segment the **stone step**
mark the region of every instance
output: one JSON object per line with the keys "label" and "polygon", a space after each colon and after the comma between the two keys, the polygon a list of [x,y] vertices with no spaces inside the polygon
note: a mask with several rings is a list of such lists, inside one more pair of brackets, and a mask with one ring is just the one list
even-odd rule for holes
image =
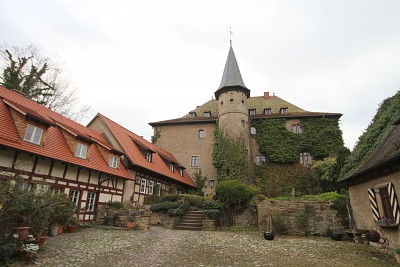
{"label": "stone step", "polygon": [[179,230],[188,230],[197,231],[201,231],[202,229],[202,227],[186,226],[178,226],[180,225],[176,226],[175,225],[174,229]]}
{"label": "stone step", "polygon": [[176,225],[181,226],[191,226],[202,227],[202,222],[189,222],[181,221]]}

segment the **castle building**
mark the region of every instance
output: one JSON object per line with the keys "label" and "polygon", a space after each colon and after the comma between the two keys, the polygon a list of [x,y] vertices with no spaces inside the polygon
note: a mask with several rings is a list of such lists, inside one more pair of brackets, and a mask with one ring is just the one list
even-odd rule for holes
{"label": "castle building", "polygon": [[[263,96],[250,97],[250,90],[245,85],[231,44],[220,84],[214,94],[215,98],[199,106],[181,118],[148,123],[153,127],[156,144],[173,154],[186,168],[191,177],[200,169],[203,176],[207,176],[208,182],[203,190],[207,193],[213,193],[217,180],[217,171],[212,162],[212,153],[215,142],[214,132],[217,126],[229,137],[233,140],[242,140],[248,152],[249,159],[256,165],[261,165],[267,161],[268,155],[263,155],[256,140],[257,130],[255,126],[256,122],[260,120],[284,119],[287,131],[296,134],[303,134],[302,121],[309,118],[332,119],[337,123],[342,114],[336,113],[308,112],[266,91]],[[305,165],[311,163],[312,155],[309,151],[302,151],[298,156],[298,161]]]}

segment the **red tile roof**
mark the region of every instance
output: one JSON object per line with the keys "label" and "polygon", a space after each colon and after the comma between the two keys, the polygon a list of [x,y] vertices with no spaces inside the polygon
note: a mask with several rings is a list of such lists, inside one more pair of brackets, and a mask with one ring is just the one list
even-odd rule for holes
{"label": "red tile roof", "polygon": [[[112,151],[118,151],[108,143],[104,136],[99,133],[46,108],[30,100],[18,93],[0,86],[0,119],[1,123],[0,132],[0,145],[35,154],[52,159],[68,163],[109,174],[129,179],[133,179],[121,163],[118,168],[111,168],[108,164],[108,160],[104,159],[99,150],[96,144],[100,145]],[[16,125],[9,109],[14,109],[29,118],[38,120],[49,127],[46,133],[45,143],[41,146],[23,141],[23,136],[19,136]],[[89,157],[85,160],[74,156],[62,133],[62,129],[66,130],[72,134],[88,140],[90,144],[88,153]]]}
{"label": "red tile roof", "polygon": [[[122,126],[101,114],[96,115],[102,120],[112,133],[133,164],[149,170],[158,173],[171,179],[185,184],[195,188],[194,183],[187,173],[183,169],[183,176],[180,176],[178,171],[171,172],[169,168],[169,163],[174,163],[180,167],[182,167],[173,155],[155,145],[141,137],[128,130]],[[152,153],[152,162],[148,162],[145,158],[139,147]],[[164,162],[164,158],[168,163]]]}

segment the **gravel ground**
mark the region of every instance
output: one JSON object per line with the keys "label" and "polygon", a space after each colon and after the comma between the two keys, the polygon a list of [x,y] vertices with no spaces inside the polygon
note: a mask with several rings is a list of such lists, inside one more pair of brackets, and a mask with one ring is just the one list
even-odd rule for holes
{"label": "gravel ground", "polygon": [[[89,228],[70,234],[66,233],[56,237],[49,237],[45,251],[38,254],[36,266],[154,266],[173,267],[180,266],[397,266],[394,259],[385,253],[371,246],[357,245],[351,242],[341,242],[333,241],[328,238],[317,237],[303,238],[278,236],[272,241],[265,241],[259,232],[198,231],[182,231],[166,229],[161,227],[153,227],[148,231],[140,231],[112,230]],[[22,266],[17,263],[12,266]]]}

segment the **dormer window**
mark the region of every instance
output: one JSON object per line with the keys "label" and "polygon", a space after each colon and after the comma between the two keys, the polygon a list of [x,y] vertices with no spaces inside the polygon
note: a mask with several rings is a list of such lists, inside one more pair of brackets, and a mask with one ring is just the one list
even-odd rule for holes
{"label": "dormer window", "polygon": [[249,115],[252,116],[256,115],[256,109],[249,109]]}
{"label": "dormer window", "polygon": [[88,149],[87,145],[80,143],[78,143],[76,149],[75,156],[83,159],[86,159],[87,153],[87,147]]}
{"label": "dormer window", "polygon": [[146,161],[151,163],[152,161],[152,154],[149,152],[145,152],[145,157]]}
{"label": "dormer window", "polygon": [[179,175],[183,177],[183,172],[182,168],[178,168],[180,169],[177,171],[179,171]]}
{"label": "dormer window", "polygon": [[286,106],[285,108],[281,108],[280,111],[281,114],[287,114],[288,113],[288,109]]}
{"label": "dormer window", "polygon": [[204,117],[211,117],[211,113],[212,112],[208,111],[203,113]]}
{"label": "dormer window", "polygon": [[272,112],[271,113],[271,108],[265,108],[264,111],[265,116],[266,115],[270,115]]}
{"label": "dormer window", "polygon": [[25,141],[30,142],[35,144],[40,145],[41,139],[43,132],[43,131],[41,128],[28,124],[28,127],[27,127],[24,139]]}
{"label": "dormer window", "polygon": [[174,165],[171,163],[170,162],[169,168],[171,172],[174,172]]}
{"label": "dormer window", "polygon": [[112,156],[110,157],[109,166],[113,168],[117,168],[118,166],[118,157],[114,156]]}
{"label": "dormer window", "polygon": [[196,118],[196,112],[190,112],[189,115],[190,118]]}

